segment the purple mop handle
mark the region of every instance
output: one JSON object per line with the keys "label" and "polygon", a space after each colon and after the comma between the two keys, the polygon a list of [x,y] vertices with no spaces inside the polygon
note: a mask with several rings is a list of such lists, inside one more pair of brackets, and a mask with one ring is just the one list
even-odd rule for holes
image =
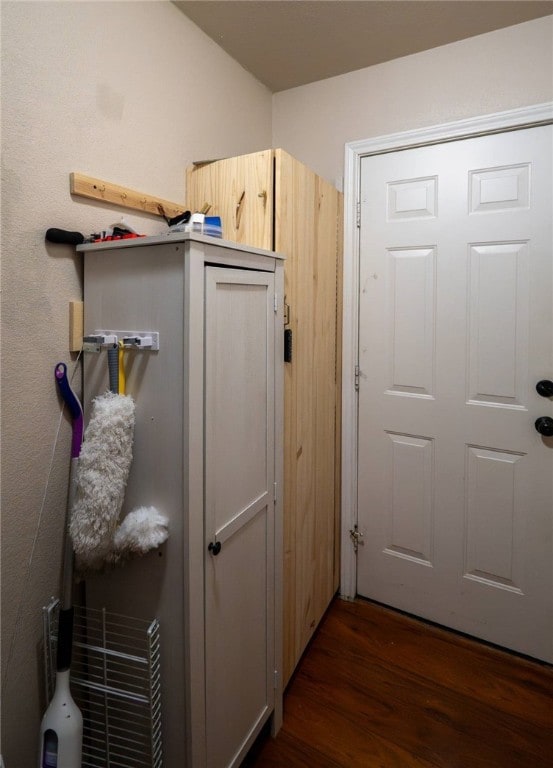
{"label": "purple mop handle", "polygon": [[79,457],[80,453],[83,436],[83,413],[81,404],[71,387],[67,375],[67,367],[65,363],[61,362],[55,366],[55,375],[61,395],[70,412],[73,424],[71,454],[72,459]]}

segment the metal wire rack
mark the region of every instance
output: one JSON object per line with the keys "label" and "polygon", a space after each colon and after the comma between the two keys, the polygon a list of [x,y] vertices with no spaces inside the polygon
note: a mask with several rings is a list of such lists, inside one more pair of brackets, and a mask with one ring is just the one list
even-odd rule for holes
{"label": "metal wire rack", "polygon": [[[150,622],[99,610],[75,606],[73,657],[71,672],[71,684],[72,694],[83,715],[83,768],[162,768],[160,664],[160,638],[159,623],[156,619]],[[53,598],[43,610],[46,697],[49,702],[54,692],[59,601]]]}

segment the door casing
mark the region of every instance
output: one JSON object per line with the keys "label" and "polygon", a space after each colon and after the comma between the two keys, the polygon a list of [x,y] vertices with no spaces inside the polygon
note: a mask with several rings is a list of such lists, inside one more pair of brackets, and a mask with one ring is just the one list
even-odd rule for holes
{"label": "door casing", "polygon": [[342,490],[341,565],[340,593],[343,598],[352,599],[356,596],[357,567],[355,553],[350,533],[357,523],[358,516],[357,501],[357,442],[358,436],[357,403],[358,399],[355,387],[355,371],[358,361],[359,271],[359,243],[358,212],[360,200],[361,159],[367,156],[398,151],[402,149],[454,141],[479,136],[553,123],[553,101],[537,105],[434,126],[413,131],[398,133],[347,143],[345,147],[344,201],[343,322],[342,373]]}

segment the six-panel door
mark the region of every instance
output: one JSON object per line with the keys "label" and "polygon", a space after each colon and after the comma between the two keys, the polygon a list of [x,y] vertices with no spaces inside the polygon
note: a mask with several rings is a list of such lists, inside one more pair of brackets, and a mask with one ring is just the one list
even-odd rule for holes
{"label": "six-panel door", "polygon": [[365,537],[358,556],[358,590],[361,594],[505,646],[552,661],[552,595],[553,443],[536,432],[536,418],[553,415],[552,401],[535,392],[538,380],[553,378],[552,253],[552,127],[546,126],[368,157],[362,161],[359,362],[359,526]]}

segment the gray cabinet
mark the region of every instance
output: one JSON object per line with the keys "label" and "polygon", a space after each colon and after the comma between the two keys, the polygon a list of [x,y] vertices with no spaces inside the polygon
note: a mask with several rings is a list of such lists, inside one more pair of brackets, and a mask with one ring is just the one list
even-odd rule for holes
{"label": "gray cabinet", "polygon": [[[106,574],[86,579],[87,604],[128,615],[160,619],[162,644],[162,689],[164,764],[168,768],[236,768],[266,721],[273,717],[273,732],[280,726],[282,689],[282,388],[283,262],[277,254],[205,237],[174,235],[84,246],[85,331],[150,332],[159,334],[159,349],[131,349],[125,353],[126,390],[137,402],[132,466],[122,515],[137,506],[155,506],[170,518],[170,539],[159,549]],[[85,355],[85,412],[92,398],[108,388],[106,353]]]}

